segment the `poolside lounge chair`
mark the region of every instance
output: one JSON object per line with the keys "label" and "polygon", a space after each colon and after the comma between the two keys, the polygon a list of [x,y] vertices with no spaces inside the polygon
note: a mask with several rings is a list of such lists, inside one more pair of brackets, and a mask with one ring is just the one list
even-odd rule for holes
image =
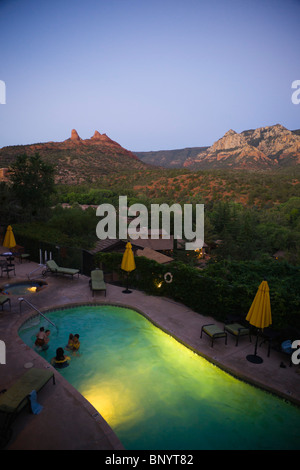
{"label": "poolside lounge chair", "polygon": [[0,296],[0,304],[2,308],[2,312],[3,310],[3,308],[4,304],[8,302],[10,309],[11,311],[11,300],[9,296],[1,295]]}
{"label": "poolside lounge chair", "polygon": [[18,414],[26,405],[30,403],[29,396],[34,389],[37,392],[41,390],[44,385],[52,378],[53,380],[53,384],[55,384],[55,379],[54,372],[50,370],[31,368],[18,380],[14,384],[11,388],[0,395],[0,448],[3,448],[7,443],[11,435],[11,426]]}
{"label": "poolside lounge chair", "polygon": [[202,338],[202,334],[203,332],[207,334],[211,339],[212,341],[211,346],[213,347],[214,340],[218,338],[225,338],[225,344],[227,344],[227,333],[216,325],[214,324],[205,324],[207,325],[203,325],[201,329],[201,333],[200,338]]}
{"label": "poolside lounge chair", "polygon": [[75,274],[78,274],[78,278],[79,276],[79,270],[77,269],[67,268],[58,266],[54,260],[50,260],[46,262],[47,269],[43,272],[43,275],[45,275],[49,272],[53,274],[68,274],[72,276],[72,280]]}
{"label": "poolside lounge chair", "polygon": [[248,335],[251,343],[251,333],[250,329],[238,323],[232,323],[224,326],[224,331],[225,331],[236,337],[236,346],[238,346],[238,342],[240,337],[243,336]]}
{"label": "poolside lounge chair", "polygon": [[91,271],[91,277],[90,281],[89,281],[92,292],[93,297],[94,295],[94,291],[104,291],[106,297],[106,284],[104,281],[103,271],[99,269],[94,269],[96,270]]}

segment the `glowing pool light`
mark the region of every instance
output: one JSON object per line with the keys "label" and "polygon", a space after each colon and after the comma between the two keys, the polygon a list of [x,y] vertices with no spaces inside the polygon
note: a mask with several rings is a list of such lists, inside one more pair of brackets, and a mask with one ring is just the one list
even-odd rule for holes
{"label": "glowing pool light", "polygon": [[27,290],[31,292],[36,292],[37,290],[37,286],[31,286],[33,287],[28,287],[28,289]]}

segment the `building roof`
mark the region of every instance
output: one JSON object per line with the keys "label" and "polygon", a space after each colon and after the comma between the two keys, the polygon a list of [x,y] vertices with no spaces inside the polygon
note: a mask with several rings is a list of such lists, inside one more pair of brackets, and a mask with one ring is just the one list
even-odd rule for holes
{"label": "building roof", "polygon": [[[188,241],[184,239],[177,239],[177,246],[180,250],[181,249],[185,248],[185,244],[190,241]],[[208,246],[204,241],[203,244],[202,248],[208,248]]]}
{"label": "building roof", "polygon": [[165,264],[169,263],[173,261],[173,258],[167,256],[152,249],[148,247],[143,248],[145,249],[138,249],[136,252],[136,256],[143,256],[147,258],[155,261],[161,264]]}
{"label": "building roof", "polygon": [[285,252],[281,250],[279,250],[271,256],[273,256],[273,257],[277,259],[278,258],[284,258],[285,256]]}
{"label": "building roof", "polygon": [[124,247],[126,243],[127,242],[119,239],[103,239],[105,240],[101,240],[97,241],[93,249],[88,251],[92,254],[95,254],[99,252],[103,252],[111,250],[113,248],[114,248],[119,245],[124,245]]}
{"label": "building roof", "polygon": [[153,250],[160,251],[164,251],[173,250],[173,236],[169,236],[171,237],[168,239],[161,238],[157,239],[150,238],[146,239],[139,238],[135,240],[130,238],[129,239],[130,243],[135,246],[142,248],[149,248]]}
{"label": "building roof", "polygon": [[[152,239],[149,234],[149,238],[145,239],[140,238],[136,239],[128,238],[128,241],[132,244],[133,250],[147,248],[156,251],[168,251],[173,250],[173,236],[170,236],[170,239],[158,238],[160,239]],[[88,251],[93,254],[100,252],[110,251],[118,246],[126,246],[127,240],[117,239],[107,239],[103,240],[98,240],[92,250]]]}

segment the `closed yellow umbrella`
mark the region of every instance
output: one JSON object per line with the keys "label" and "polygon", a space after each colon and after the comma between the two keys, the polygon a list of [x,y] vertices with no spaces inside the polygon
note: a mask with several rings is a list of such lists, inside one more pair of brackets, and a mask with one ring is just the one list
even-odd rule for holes
{"label": "closed yellow umbrella", "polygon": [[10,225],[8,225],[3,244],[3,246],[10,249],[16,246],[16,243],[12,228]]}
{"label": "closed yellow umbrella", "polygon": [[267,327],[272,323],[271,310],[269,288],[267,281],[264,280],[260,285],[246,318],[247,321],[252,325],[260,329]]}
{"label": "closed yellow umbrella", "polygon": [[128,276],[130,272],[136,269],[136,267],[131,243],[127,242],[125,251],[123,256],[121,265],[121,269],[127,272],[127,287],[125,291],[122,292],[124,293],[131,293],[131,292],[128,288]]}
{"label": "closed yellow umbrella", "polygon": [[[271,308],[270,299],[269,288],[268,284],[265,279],[260,285],[257,292],[252,304],[246,317],[246,319],[251,325],[255,326],[258,330],[262,330],[272,324]],[[253,354],[246,357],[250,362],[257,363],[261,363],[264,361],[257,354],[258,333],[257,333],[254,356]]]}
{"label": "closed yellow umbrella", "polygon": [[127,272],[130,272],[136,269],[136,267],[133,253],[132,248],[132,246],[130,242],[127,242],[125,251],[123,256],[121,265],[121,269]]}

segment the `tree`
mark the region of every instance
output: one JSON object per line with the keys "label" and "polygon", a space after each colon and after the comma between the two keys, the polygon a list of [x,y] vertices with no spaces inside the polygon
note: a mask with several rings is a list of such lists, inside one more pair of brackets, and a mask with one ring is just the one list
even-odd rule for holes
{"label": "tree", "polygon": [[50,205],[50,197],[54,190],[54,166],[43,161],[37,152],[34,156],[28,156],[25,154],[18,156],[16,161],[10,166],[9,173],[9,178],[12,184],[11,188],[22,210],[22,215],[24,220],[42,218],[44,217]]}
{"label": "tree", "polygon": [[18,212],[16,208],[16,203],[15,198],[9,185],[5,182],[0,182],[0,221],[1,221],[0,225],[7,225],[10,223],[14,223],[18,216]]}

